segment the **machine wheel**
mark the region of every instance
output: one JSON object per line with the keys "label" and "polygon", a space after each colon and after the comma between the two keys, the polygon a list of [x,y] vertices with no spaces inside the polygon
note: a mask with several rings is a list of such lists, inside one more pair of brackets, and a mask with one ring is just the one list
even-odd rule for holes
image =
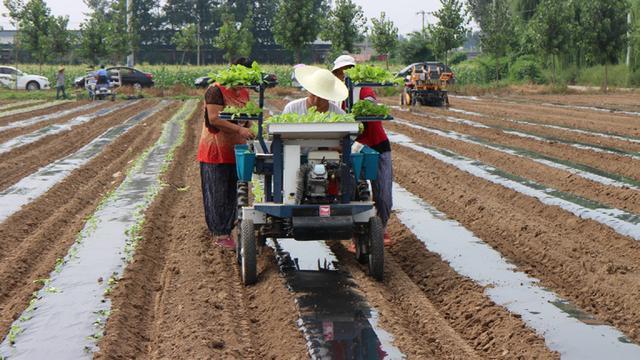
{"label": "machine wheel", "polygon": [[240,239],[241,243],[241,268],[242,278],[244,285],[250,285],[255,283],[257,279],[256,250],[256,241],[254,224],[252,220],[243,220],[241,223],[241,235]]}
{"label": "machine wheel", "polygon": [[381,219],[377,216],[369,219],[369,252],[368,256],[369,260],[368,265],[370,276],[379,281],[383,281],[384,271],[384,230]]}
{"label": "machine wheel", "polygon": [[242,265],[242,221],[238,222],[238,227],[239,231],[237,233],[236,245],[235,250],[235,255],[238,265]]}
{"label": "machine wheel", "polygon": [[411,94],[408,94],[408,103],[410,106],[414,106],[416,105],[418,100],[417,97],[418,96],[411,96]]}

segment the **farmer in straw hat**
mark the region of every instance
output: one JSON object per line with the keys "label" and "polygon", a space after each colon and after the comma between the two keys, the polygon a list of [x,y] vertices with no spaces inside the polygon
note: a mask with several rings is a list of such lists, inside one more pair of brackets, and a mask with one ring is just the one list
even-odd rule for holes
{"label": "farmer in straw hat", "polygon": [[56,79],[56,99],[60,99],[60,93],[62,93],[62,98],[66,100],[65,83],[65,73],[64,75],[65,68],[64,66],[60,66],[58,70],[57,76]]}
{"label": "farmer in straw hat", "polygon": [[293,101],[287,104],[283,110],[283,114],[289,113],[306,114],[311,107],[316,107],[317,112],[328,112],[340,114],[346,113],[340,107],[336,106],[334,102],[340,102],[345,100],[348,96],[348,90],[342,81],[334,76],[329,70],[320,68],[313,66],[302,66],[295,69],[295,77],[300,84],[308,93],[307,97]]}
{"label": "farmer in straw hat", "polygon": [[[372,188],[372,193],[378,215],[381,219],[385,228],[384,239],[385,247],[394,244],[386,230],[386,226],[391,213],[393,204],[392,197],[392,189],[393,177],[391,153],[391,146],[381,121],[371,121],[369,122],[364,122],[364,131],[356,138],[356,143],[368,146],[380,153],[380,159],[377,179],[371,182]],[[340,55],[334,62],[332,73],[344,82],[345,76],[344,71],[355,66],[356,62],[352,56],[348,55]],[[364,87],[354,89],[354,97],[355,101],[368,101],[377,102],[376,94],[372,88],[368,87]],[[353,243],[349,250],[355,251],[355,247]],[[341,104],[345,109],[345,103]]]}

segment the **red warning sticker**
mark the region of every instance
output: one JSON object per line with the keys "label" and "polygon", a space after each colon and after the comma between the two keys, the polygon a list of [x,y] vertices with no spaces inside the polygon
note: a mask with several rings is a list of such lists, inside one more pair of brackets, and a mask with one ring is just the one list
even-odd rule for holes
{"label": "red warning sticker", "polygon": [[326,205],[323,205],[319,207],[319,213],[320,217],[330,217],[331,213],[331,209],[330,206]]}

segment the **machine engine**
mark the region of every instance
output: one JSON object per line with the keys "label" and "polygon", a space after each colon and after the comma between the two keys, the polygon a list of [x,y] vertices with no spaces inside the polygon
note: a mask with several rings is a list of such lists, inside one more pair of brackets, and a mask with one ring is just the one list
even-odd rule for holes
{"label": "machine engine", "polygon": [[313,151],[308,154],[308,160],[307,164],[301,166],[298,176],[298,186],[296,196],[296,204],[330,204],[335,202],[339,199],[340,193],[340,169],[341,165],[339,153],[334,151]]}

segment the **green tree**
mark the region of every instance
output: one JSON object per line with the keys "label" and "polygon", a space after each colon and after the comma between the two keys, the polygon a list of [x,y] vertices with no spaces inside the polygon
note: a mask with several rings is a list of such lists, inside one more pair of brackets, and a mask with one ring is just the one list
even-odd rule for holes
{"label": "green tree", "polygon": [[336,0],[334,8],[330,10],[324,23],[321,35],[322,39],[331,42],[333,52],[336,53],[345,51],[351,53],[355,52],[355,43],[362,40],[364,38],[366,19],[361,6],[357,5],[351,0]]}
{"label": "green tree", "polygon": [[49,58],[55,61],[60,62],[65,56],[69,54],[72,47],[73,40],[71,33],[67,28],[69,19],[68,16],[59,16],[55,17],[52,17],[49,26],[49,32],[47,41]]}
{"label": "green tree", "polygon": [[102,13],[94,13],[82,23],[80,27],[80,37],[79,46],[77,50],[80,57],[92,65],[96,65],[108,55],[108,45],[104,36],[108,29],[108,25]]}
{"label": "green tree", "polygon": [[219,48],[225,51],[224,57],[228,62],[232,62],[237,56],[242,56],[247,57],[250,55],[254,40],[251,30],[251,14],[250,12],[242,23],[236,22],[232,14],[228,14],[224,20],[218,34],[214,40],[214,45]]}
{"label": "green tree", "polygon": [[480,37],[482,49],[482,51],[491,55],[495,58],[496,74],[496,81],[500,81],[500,58],[506,55],[510,48],[515,38],[514,27],[511,11],[506,0],[495,0],[488,7],[483,17]]}
{"label": "green tree", "polygon": [[572,30],[572,15],[569,7],[567,3],[561,1],[549,0],[543,0],[539,5],[536,13],[530,23],[531,28],[534,35],[534,43],[544,56],[551,59],[553,72],[553,82],[557,82],[557,57],[566,51],[571,44]]}
{"label": "green tree", "polygon": [[[516,10],[522,19],[526,22],[530,21],[536,14],[536,10],[539,8],[539,4],[543,1],[539,0],[516,0]],[[568,4],[564,1],[557,1],[557,3],[561,3],[563,6]]]}
{"label": "green tree", "polygon": [[192,24],[187,25],[175,34],[172,40],[173,45],[175,45],[176,49],[182,52],[181,64],[184,64],[185,54],[195,51],[198,45],[197,30],[196,25]]}
{"label": "green tree", "polygon": [[617,63],[621,55],[627,44],[627,37],[629,28],[627,20],[627,15],[629,11],[629,4],[627,0],[600,0],[596,1],[583,1],[582,5],[583,9],[582,17],[581,30],[580,34],[588,50],[588,54],[591,59],[599,64],[604,65],[605,76],[602,89],[608,91],[608,65]]}
{"label": "green tree", "polygon": [[382,12],[379,18],[371,18],[372,26],[370,38],[375,50],[380,54],[386,54],[386,68],[389,69],[389,59],[392,53],[395,49],[398,43],[398,29],[391,20],[386,18],[386,14]]}
{"label": "green tree", "polygon": [[438,24],[429,26],[429,31],[434,44],[434,49],[439,56],[444,57],[445,63],[448,66],[448,59],[449,51],[462,45],[465,41],[468,30],[466,26],[469,22],[466,18],[466,12],[463,11],[463,4],[458,0],[440,0],[442,7],[435,13],[435,17],[438,18]]}
{"label": "green tree", "polygon": [[399,43],[398,52],[399,59],[402,63],[407,64],[434,60],[433,51],[431,45],[431,41],[428,36],[428,32],[417,31],[408,35],[408,37]]}
{"label": "green tree", "polygon": [[50,10],[43,0],[29,0],[26,4],[19,0],[5,0],[4,3],[9,11],[9,16],[19,25],[18,40],[22,48],[28,51],[40,66],[40,72],[43,64],[48,58],[49,40],[49,31],[51,20]]}
{"label": "green tree", "polygon": [[468,10],[471,14],[473,19],[475,19],[478,24],[482,29],[483,23],[483,19],[487,11],[493,0],[468,0],[467,3]]}
{"label": "green tree", "polygon": [[309,44],[315,41],[320,31],[321,19],[324,15],[326,11],[326,5],[325,0],[280,0],[274,23],[274,36],[276,43],[295,53],[295,58],[297,62],[301,62],[302,54],[303,49]]}
{"label": "green tree", "polygon": [[[164,15],[164,21],[174,33],[188,24],[195,24],[198,43],[196,50],[197,54],[197,64],[200,65],[202,60],[201,51],[201,46],[206,43],[202,39],[213,39],[217,34],[221,21],[221,17],[219,0],[167,0],[163,7]],[[165,40],[170,43],[170,38]]]}
{"label": "green tree", "polygon": [[159,45],[158,33],[161,27],[161,19],[159,15],[160,5],[160,0],[129,0],[130,12],[131,34],[130,38],[132,50],[137,53],[142,47],[155,45]]}

